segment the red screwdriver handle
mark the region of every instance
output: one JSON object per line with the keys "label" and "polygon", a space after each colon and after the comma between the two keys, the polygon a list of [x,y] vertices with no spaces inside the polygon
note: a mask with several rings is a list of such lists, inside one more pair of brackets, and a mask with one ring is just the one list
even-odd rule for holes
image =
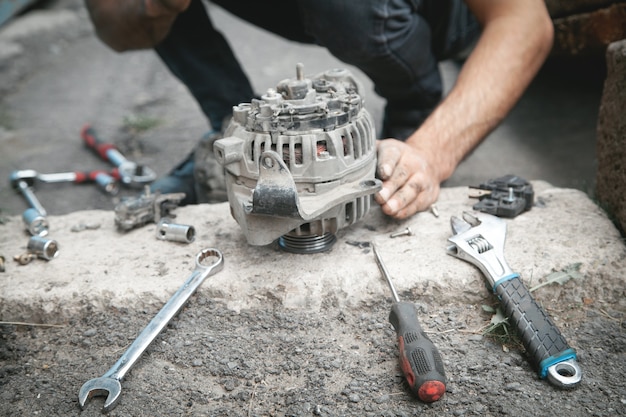
{"label": "red screwdriver handle", "polygon": [[418,321],[416,308],[413,303],[405,302],[394,302],[389,316],[389,320],[396,331],[398,338],[400,364],[406,379],[413,392],[424,402],[435,402],[444,395],[446,388],[446,380],[443,363],[440,353],[429,338],[425,334]]}
{"label": "red screwdriver handle", "polygon": [[87,146],[99,155],[104,161],[111,162],[107,152],[112,149],[117,149],[115,145],[111,143],[107,143],[102,141],[97,135],[95,129],[89,124],[85,124],[81,130],[81,137]]}

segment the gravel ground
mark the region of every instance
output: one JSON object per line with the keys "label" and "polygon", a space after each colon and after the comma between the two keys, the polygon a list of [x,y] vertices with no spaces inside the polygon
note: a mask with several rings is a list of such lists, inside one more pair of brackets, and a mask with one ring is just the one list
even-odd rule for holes
{"label": "gravel ground", "polygon": [[[567,323],[561,330],[570,343],[575,342],[584,376],[582,384],[573,391],[560,390],[539,379],[529,366],[519,345],[514,340],[482,335],[490,316],[477,305],[418,306],[421,320],[443,357],[448,380],[447,391],[442,399],[432,404],[422,403],[410,393],[398,366],[395,333],[387,320],[389,299],[348,310],[336,308],[330,300],[318,313],[283,308],[278,301],[263,308],[236,312],[202,295],[197,295],[157,339],[123,381],[122,398],[111,416],[411,416],[502,416],[557,415],[580,416],[613,416],[626,414],[626,384],[624,377],[626,337],[623,313],[592,306],[568,305],[563,307]],[[78,416],[99,415],[104,399],[95,397],[81,414],[77,398],[81,385],[89,379],[102,375],[121,355],[159,308],[137,311],[130,307],[122,310],[94,311],[55,327],[0,325],[0,399],[3,416],[31,415]],[[400,294],[405,299],[416,299],[415,294]]]}

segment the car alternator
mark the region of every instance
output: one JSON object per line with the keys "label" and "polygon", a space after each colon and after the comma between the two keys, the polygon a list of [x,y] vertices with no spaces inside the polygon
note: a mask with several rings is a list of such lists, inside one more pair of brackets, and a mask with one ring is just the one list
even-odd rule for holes
{"label": "car alternator", "polygon": [[344,69],[329,70],[310,79],[304,77],[302,63],[296,66],[296,78],[280,81],[276,89],[270,89],[260,98],[234,107],[232,118],[223,138],[215,141],[214,150],[217,161],[225,167],[225,180],[232,215],[245,233],[248,243],[254,245],[267,245],[278,239],[279,246],[286,251],[298,253],[314,253],[329,250],[336,240],[336,232],[364,217],[370,209],[371,195],[381,189],[381,182],[375,178],[376,161],[375,130],[373,119],[364,107],[359,85],[350,72]]}

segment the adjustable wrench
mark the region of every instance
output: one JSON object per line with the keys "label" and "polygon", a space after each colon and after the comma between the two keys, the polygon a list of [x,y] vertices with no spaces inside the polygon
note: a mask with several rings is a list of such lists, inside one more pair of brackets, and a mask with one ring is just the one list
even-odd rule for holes
{"label": "adjustable wrench", "polygon": [[[94,396],[107,396],[102,412],[109,412],[117,405],[121,394],[121,382],[126,374],[133,366],[152,342],[184,305],[190,297],[206,278],[222,270],[224,261],[220,250],[208,248],[197,253],[195,262],[196,267],[192,273],[185,282],[163,307],[144,329],[122,356],[103,376],[89,380],[82,386],[79,392],[79,402],[81,409],[85,408],[86,402]],[[212,262],[205,265],[208,260]]]}
{"label": "adjustable wrench", "polygon": [[454,235],[447,240],[452,244],[447,247],[447,253],[473,264],[481,270],[487,279],[489,288],[497,295],[511,324],[515,327],[529,356],[530,363],[537,369],[541,379],[547,378],[550,383],[561,388],[573,388],[581,381],[582,373],[577,362],[576,352],[568,344],[546,312],[539,306],[521,280],[519,274],[513,272],[506,262],[504,256],[504,245],[506,234],[506,223],[503,219],[489,214],[463,212],[463,219],[451,216],[451,224]]}
{"label": "adjustable wrench", "polygon": [[139,165],[125,158],[114,144],[103,142],[96,134],[95,129],[88,124],[81,129],[81,136],[86,145],[99,155],[103,160],[111,163],[117,167],[121,180],[125,185],[142,187],[147,184],[155,180],[157,176],[155,172],[147,166]]}

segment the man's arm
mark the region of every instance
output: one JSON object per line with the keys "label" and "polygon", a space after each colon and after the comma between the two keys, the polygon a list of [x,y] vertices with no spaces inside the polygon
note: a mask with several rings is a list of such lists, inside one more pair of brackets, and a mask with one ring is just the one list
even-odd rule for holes
{"label": "man's arm", "polygon": [[553,26],[543,0],[507,1],[477,0],[465,0],[468,5],[483,27],[483,32],[475,48],[465,63],[452,90],[417,131],[404,142],[393,139],[378,141],[378,171],[383,183],[383,188],[375,197],[385,214],[397,218],[405,218],[430,207],[437,199],[440,189],[440,183],[450,177],[458,165],[504,118],[513,107],[538,71],[549,53],[553,39]]}
{"label": "man's arm", "polygon": [[119,52],[128,50],[154,47],[166,37],[177,15],[187,8],[191,0],[84,0],[99,38],[110,47]]}

